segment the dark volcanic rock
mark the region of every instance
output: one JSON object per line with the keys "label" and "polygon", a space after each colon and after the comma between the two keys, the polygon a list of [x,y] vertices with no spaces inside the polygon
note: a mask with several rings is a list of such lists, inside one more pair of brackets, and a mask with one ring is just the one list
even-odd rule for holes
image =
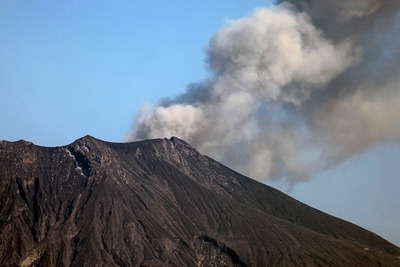
{"label": "dark volcanic rock", "polygon": [[354,225],[311,208],[270,187],[245,177],[199,153],[183,141],[176,138],[144,141],[131,143],[109,143],[87,136],[67,146],[52,148],[40,147],[27,142],[0,142],[0,266],[400,266],[400,249],[372,233]]}

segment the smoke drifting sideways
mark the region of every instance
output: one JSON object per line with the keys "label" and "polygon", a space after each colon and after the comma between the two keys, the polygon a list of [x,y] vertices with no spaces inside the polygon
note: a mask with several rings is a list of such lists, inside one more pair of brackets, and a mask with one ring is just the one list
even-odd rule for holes
{"label": "smoke drifting sideways", "polygon": [[280,1],[274,7],[256,9],[251,16],[230,22],[212,36],[207,47],[207,65],[211,74],[203,81],[189,85],[184,93],[173,98],[161,100],[158,105],[145,105],[136,117],[131,131],[126,137],[126,141],[175,136],[182,138],[204,153],[257,180],[283,179],[290,185],[307,180],[320,171],[333,166],[377,144],[400,141],[400,69],[398,65],[400,58],[400,0],[334,0],[320,1],[299,1]]}

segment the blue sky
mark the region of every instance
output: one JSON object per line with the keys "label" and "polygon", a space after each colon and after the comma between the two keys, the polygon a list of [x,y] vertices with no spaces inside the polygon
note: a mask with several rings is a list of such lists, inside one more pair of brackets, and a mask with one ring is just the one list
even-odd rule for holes
{"label": "blue sky", "polygon": [[65,144],[87,134],[111,141],[120,141],[129,129],[134,115],[144,102],[156,102],[160,97],[171,96],[183,91],[187,84],[204,78],[206,74],[203,49],[212,33],[222,25],[226,19],[235,19],[251,12],[253,8],[265,4],[265,1],[241,1],[235,4],[221,2],[217,4],[213,1],[120,1],[116,3],[108,1],[67,1],[40,1],[35,3],[26,1],[1,1],[0,6],[0,51],[1,121],[0,132],[1,138],[10,140],[29,139],[38,144],[51,146]]}
{"label": "blue sky", "polygon": [[[248,0],[244,1],[81,1],[17,1],[0,1],[0,139],[13,141],[23,139],[45,146],[65,145],[84,135],[89,134],[104,140],[119,142],[130,129],[135,115],[144,103],[156,103],[161,97],[171,97],[183,92],[188,84],[207,78],[204,49],[211,35],[231,19],[237,19],[250,14],[254,8],[271,5],[271,1]],[[297,185],[290,194],[294,197],[312,206],[355,223],[375,232],[400,246],[400,180],[400,146],[396,144],[387,144],[372,149],[314,177],[311,181]],[[284,191],[285,185],[276,182],[270,184]]]}

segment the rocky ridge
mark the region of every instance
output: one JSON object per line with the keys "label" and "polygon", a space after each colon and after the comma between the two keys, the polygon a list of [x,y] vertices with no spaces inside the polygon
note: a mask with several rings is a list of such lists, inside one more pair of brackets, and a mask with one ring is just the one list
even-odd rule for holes
{"label": "rocky ridge", "polygon": [[0,266],[400,266],[400,249],[376,235],[357,226],[314,209],[272,188],[241,175],[200,153],[179,138],[148,140],[130,143],[110,143],[86,136],[67,146],[50,148],[37,146],[25,141],[12,142],[0,141]]}

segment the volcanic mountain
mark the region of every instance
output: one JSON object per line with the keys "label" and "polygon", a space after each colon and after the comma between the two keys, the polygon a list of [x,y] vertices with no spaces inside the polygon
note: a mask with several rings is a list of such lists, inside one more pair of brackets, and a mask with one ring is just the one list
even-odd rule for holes
{"label": "volcanic mountain", "polygon": [[400,266],[400,249],[376,235],[357,226],[314,209],[268,186],[241,175],[199,152],[178,138],[149,140],[130,143],[110,143],[86,136],[67,146],[50,148],[37,146],[26,141],[0,142],[0,266]]}

